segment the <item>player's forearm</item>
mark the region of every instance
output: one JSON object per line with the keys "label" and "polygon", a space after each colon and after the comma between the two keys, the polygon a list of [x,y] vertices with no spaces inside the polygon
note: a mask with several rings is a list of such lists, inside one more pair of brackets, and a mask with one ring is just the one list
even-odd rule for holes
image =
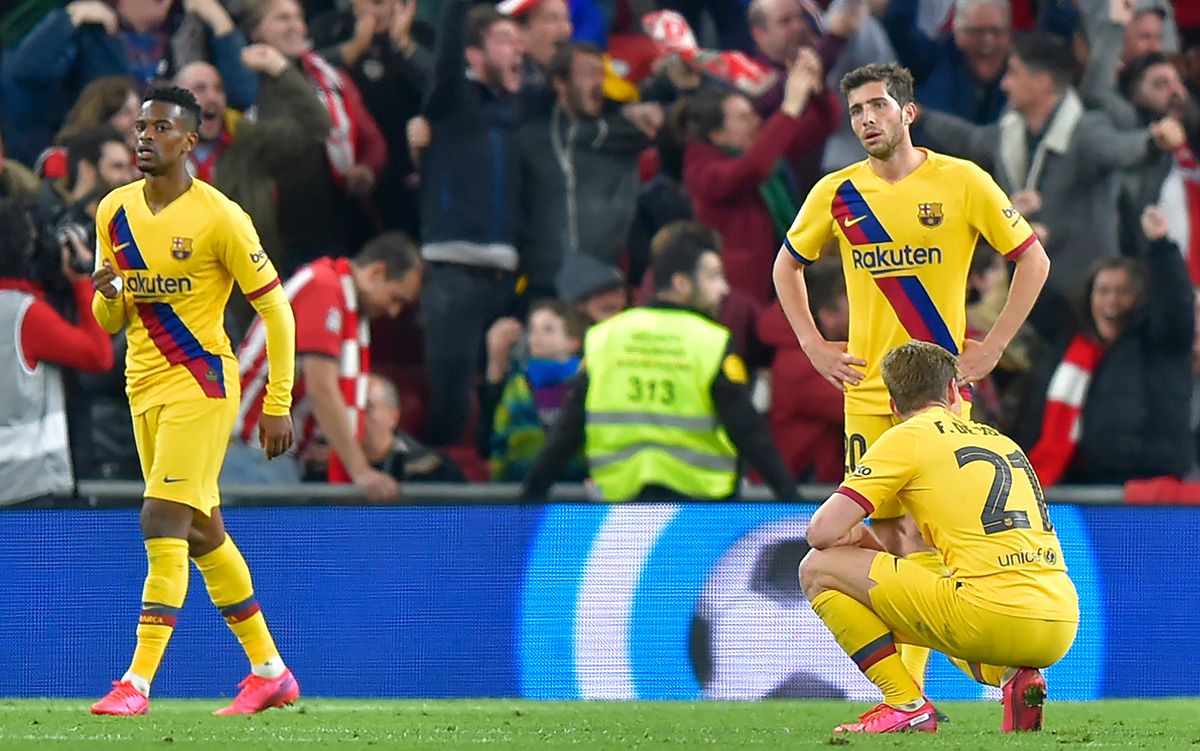
{"label": "player's forearm", "polygon": [[306,381],[317,422],[329,445],[340,460],[352,479],[370,468],[364,452],[356,439],[349,419],[348,410],[335,376],[330,384],[323,379],[313,379],[306,374]]}
{"label": "player's forearm", "polygon": [[1014,275],[1006,302],[985,340],[986,345],[997,348],[1002,351],[1012,341],[1032,310],[1049,274],[1050,261],[1040,242],[1036,241],[1018,258]]}
{"label": "player's forearm", "polygon": [[282,288],[278,285],[251,301],[253,306],[261,317],[266,331],[266,343],[269,377],[263,404],[263,414],[282,416],[290,413],[295,370],[295,321],[291,306]]}
{"label": "player's forearm", "polygon": [[91,308],[94,318],[108,334],[117,334],[127,321],[123,297],[119,296],[114,299],[109,299],[98,291],[93,293]]}
{"label": "player's forearm", "polygon": [[791,257],[786,249],[781,249],[774,264],[773,277],[778,297],[783,311],[801,347],[806,348],[816,341],[823,338],[820,333],[810,310],[806,285],[803,274],[803,266],[799,266]]}

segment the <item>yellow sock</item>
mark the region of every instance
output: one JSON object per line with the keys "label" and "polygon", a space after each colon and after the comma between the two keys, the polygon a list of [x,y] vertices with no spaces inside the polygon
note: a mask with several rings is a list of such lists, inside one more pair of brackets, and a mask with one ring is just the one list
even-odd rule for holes
{"label": "yellow sock", "polygon": [[178,538],[152,538],[145,541],[148,563],[148,570],[142,594],[142,608],[137,629],[137,644],[129,671],[149,683],[154,678],[174,629],[178,613],[185,600],[188,585],[187,540]]}
{"label": "yellow sock", "polygon": [[1002,666],[991,665],[967,661],[947,656],[950,661],[970,678],[981,684],[999,687],[1003,682],[1007,668]]}
{"label": "yellow sock", "polygon": [[815,612],[829,628],[838,643],[873,683],[880,688],[886,703],[897,708],[923,701],[923,693],[906,670],[898,655],[891,631],[875,613],[850,596],[831,590],[826,590],[813,599],[811,604]]}
{"label": "yellow sock", "polygon": [[[923,688],[924,677],[931,651],[929,648],[910,644],[901,644],[897,646],[901,659],[909,673],[918,686]],[[906,559],[940,575],[947,572],[941,552],[934,550],[911,553]]]}
{"label": "yellow sock", "polygon": [[227,534],[224,542],[211,552],[193,559],[204,577],[210,597],[243,647],[252,665],[260,665],[279,658],[279,654],[254,593],[249,569],[242,555]]}

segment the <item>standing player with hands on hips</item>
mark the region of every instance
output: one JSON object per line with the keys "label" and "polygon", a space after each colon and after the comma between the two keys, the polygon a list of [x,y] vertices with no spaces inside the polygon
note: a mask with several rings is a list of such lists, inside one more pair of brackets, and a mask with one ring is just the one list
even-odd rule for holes
{"label": "standing player with hands on hips", "polygon": [[250,714],[294,701],[299,695],[299,685],[280,657],[257,600],[245,560],[225,530],[219,507],[218,477],[239,404],[239,369],[223,326],[225,307],[235,279],[266,324],[270,375],[260,427],[261,442],[270,458],[284,453],[294,440],[290,406],[295,364],[293,315],[276,273],[246,212],[214,188],[189,176],[185,163],[198,138],[199,106],[189,91],[168,85],[147,91],[137,121],[137,165],[146,178],[110,192],[100,203],[96,214],[98,247],[93,313],[110,334],[128,324],[126,376],[136,442],[146,486],[140,519],[148,560],[134,654],[129,670],[91,710],[94,714],[137,715],[149,712],[149,691],[187,593],[190,557],[202,574],[210,597],[245,650],[252,668],[232,703],[215,714]]}
{"label": "standing player with hands on hips", "polygon": [[[896,64],[871,64],[846,73],[841,82],[853,128],[869,158],[823,177],[808,195],[777,256],[773,274],[779,300],[799,342],[817,370],[845,395],[845,471],[850,477],[867,448],[896,423],[880,370],[883,357],[892,349],[914,339],[935,343],[958,357],[959,378],[965,390],[989,374],[1031,310],[1049,272],[1050,260],[1026,221],[991,177],[976,164],[914,147],[909,130],[917,116],[911,72]],[[965,340],[966,286],[971,261],[979,235],[1017,265],[1007,302],[984,341]],[[817,259],[826,242],[836,239],[840,248],[850,310],[849,342],[828,342],[820,335],[809,308],[803,268]],[[899,503],[892,499],[874,507],[871,528],[887,551],[939,573],[946,571],[943,557],[925,543]],[[904,645],[900,656],[920,686],[929,654],[927,648]],[[970,402],[963,402],[964,417],[969,419]]]}

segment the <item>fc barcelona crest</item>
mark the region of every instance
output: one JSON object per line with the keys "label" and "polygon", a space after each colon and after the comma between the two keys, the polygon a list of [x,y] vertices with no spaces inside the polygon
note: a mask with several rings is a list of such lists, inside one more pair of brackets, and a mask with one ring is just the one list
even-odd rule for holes
{"label": "fc barcelona crest", "polygon": [[174,237],[172,239],[171,253],[173,258],[180,261],[188,259],[192,253],[192,238]]}
{"label": "fc barcelona crest", "polygon": [[943,222],[943,203],[918,203],[918,218],[920,223],[927,227],[937,227]]}

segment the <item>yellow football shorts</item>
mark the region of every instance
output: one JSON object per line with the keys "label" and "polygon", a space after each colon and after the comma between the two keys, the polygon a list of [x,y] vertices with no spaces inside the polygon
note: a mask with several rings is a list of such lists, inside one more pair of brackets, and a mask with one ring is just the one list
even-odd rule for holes
{"label": "yellow football shorts", "polygon": [[187,505],[207,515],[220,503],[218,479],[237,414],[238,403],[237,399],[197,399],[156,406],[133,417],[134,434],[146,487],[144,497],[161,499]]}
{"label": "yellow football shorts", "polygon": [[878,553],[873,560],[869,576],[876,584],[869,593],[873,610],[893,632],[897,641],[931,648],[964,661],[1002,666],[1047,667],[1063,657],[1074,641],[1078,623],[1005,615],[982,608],[959,594],[960,583],[948,576],[940,576],[916,563],[885,553]]}
{"label": "yellow football shorts", "polygon": [[[847,477],[855,470],[869,447],[874,444],[885,431],[899,422],[898,418],[890,414],[874,414],[868,415],[846,414],[844,428],[844,472]],[[873,519],[893,519],[903,517],[905,513],[897,498],[890,498],[880,503],[869,517]],[[962,405],[962,418],[969,420],[971,415],[971,403],[964,401]]]}

